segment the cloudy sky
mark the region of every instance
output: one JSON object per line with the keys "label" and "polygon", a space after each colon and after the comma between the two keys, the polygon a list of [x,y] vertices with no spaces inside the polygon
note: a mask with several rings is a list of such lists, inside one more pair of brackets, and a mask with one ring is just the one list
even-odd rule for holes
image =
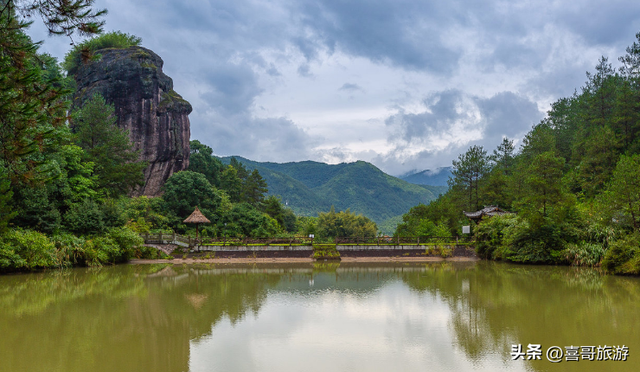
{"label": "cloudy sky", "polygon": [[[291,162],[312,159],[332,163],[368,160],[390,174],[447,166],[471,145],[480,144],[491,152],[505,136],[517,140],[543,118],[551,102],[578,91],[602,55],[615,65],[640,30],[640,2],[631,0],[540,0],[536,1],[414,0],[95,0],[96,8],[108,8],[105,31],[119,30],[142,37],[142,44],[163,57],[165,73],[173,78],[175,90],[192,104],[191,137],[211,146],[218,155],[238,155],[259,161]],[[68,38],[46,36],[41,25],[35,23],[30,32],[34,39],[46,42],[40,50],[61,58],[70,48]]]}

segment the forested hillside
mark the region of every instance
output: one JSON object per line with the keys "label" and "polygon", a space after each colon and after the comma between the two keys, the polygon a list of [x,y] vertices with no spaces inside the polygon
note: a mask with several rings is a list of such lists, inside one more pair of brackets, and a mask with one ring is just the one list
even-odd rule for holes
{"label": "forested hillside", "polygon": [[[249,169],[257,169],[267,182],[269,190],[268,194],[280,196],[282,201],[297,214],[310,216],[329,209],[332,205],[338,210],[349,209],[353,212],[362,214],[379,223],[404,213],[412,206],[418,203],[428,203],[444,191],[442,187],[433,187],[412,184],[386,174],[368,162],[343,163],[334,165],[310,161],[283,163],[257,162],[239,157],[234,157]],[[223,163],[231,163],[231,157],[221,158]]]}
{"label": "forested hillside", "polygon": [[413,171],[397,177],[411,183],[423,185],[440,186],[447,186],[447,182],[451,174],[452,167],[442,167],[435,170]]}
{"label": "forested hillside", "polygon": [[599,59],[594,72],[588,72],[586,84],[573,95],[554,102],[546,117],[527,134],[517,150],[512,141],[505,138],[500,146],[491,153],[480,146],[473,146],[454,161],[449,191],[431,204],[416,206],[405,216],[396,233],[402,235],[425,235],[441,233],[459,233],[462,225],[471,223],[463,217],[463,211],[476,211],[487,205],[496,205],[517,213],[483,220],[474,230],[478,243],[478,254],[487,258],[536,263],[569,263],[587,265],[600,265],[608,271],[618,273],[640,273],[640,32],[636,42],[627,49],[627,54],[619,58],[620,67],[616,70],[605,56]]}

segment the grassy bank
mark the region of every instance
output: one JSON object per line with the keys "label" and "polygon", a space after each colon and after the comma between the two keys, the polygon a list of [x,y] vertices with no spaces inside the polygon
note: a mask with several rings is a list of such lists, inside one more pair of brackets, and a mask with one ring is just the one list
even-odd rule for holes
{"label": "grassy bank", "polygon": [[65,268],[77,266],[88,266],[92,267],[126,262],[133,258],[166,258],[165,254],[154,248],[143,246],[143,240],[137,233],[126,227],[108,229],[105,233],[98,235],[79,236],[68,233],[57,234],[49,236],[37,231],[25,229],[10,229],[0,236],[0,272],[4,273],[11,272]]}

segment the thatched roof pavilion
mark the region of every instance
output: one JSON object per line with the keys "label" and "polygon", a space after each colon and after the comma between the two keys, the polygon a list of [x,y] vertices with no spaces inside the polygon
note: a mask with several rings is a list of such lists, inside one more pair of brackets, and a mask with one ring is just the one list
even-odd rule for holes
{"label": "thatched roof pavilion", "polygon": [[206,218],[200,211],[197,205],[195,209],[192,213],[188,218],[183,221],[185,223],[192,223],[196,224],[196,243],[197,245],[198,237],[198,228],[199,224],[204,223],[210,223],[211,221]]}
{"label": "thatched roof pavilion", "polygon": [[197,205],[195,209],[192,213],[188,218],[183,221],[185,223],[193,223],[197,224],[204,223],[210,223],[211,221],[206,218],[200,211]]}

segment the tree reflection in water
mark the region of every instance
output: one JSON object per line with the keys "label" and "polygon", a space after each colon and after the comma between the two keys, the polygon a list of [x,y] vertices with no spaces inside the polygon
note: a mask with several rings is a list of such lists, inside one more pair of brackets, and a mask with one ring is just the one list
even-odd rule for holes
{"label": "tree reflection in water", "polygon": [[[18,372],[44,370],[79,371],[189,371],[192,343],[212,337],[216,324],[226,319],[234,327],[249,317],[257,318],[270,295],[283,294],[299,299],[338,294],[356,298],[375,297],[381,289],[400,283],[419,296],[426,296],[445,303],[450,312],[446,321],[458,349],[471,361],[480,365],[491,353],[510,365],[509,354],[511,344],[541,343],[544,347],[577,345],[629,345],[631,359],[624,367],[632,367],[634,351],[639,350],[637,316],[640,312],[640,281],[636,278],[602,276],[595,270],[561,267],[521,266],[487,262],[472,263],[441,262],[428,264],[360,265],[336,264],[262,266],[196,265],[126,265],[97,269],[80,269],[0,277],[0,369]],[[583,362],[574,364],[562,363],[561,370],[603,369],[601,364]],[[551,367],[549,362],[530,362],[528,368],[543,370]],[[421,329],[413,329],[407,337],[430,337]],[[430,316],[427,308],[421,316]]]}

